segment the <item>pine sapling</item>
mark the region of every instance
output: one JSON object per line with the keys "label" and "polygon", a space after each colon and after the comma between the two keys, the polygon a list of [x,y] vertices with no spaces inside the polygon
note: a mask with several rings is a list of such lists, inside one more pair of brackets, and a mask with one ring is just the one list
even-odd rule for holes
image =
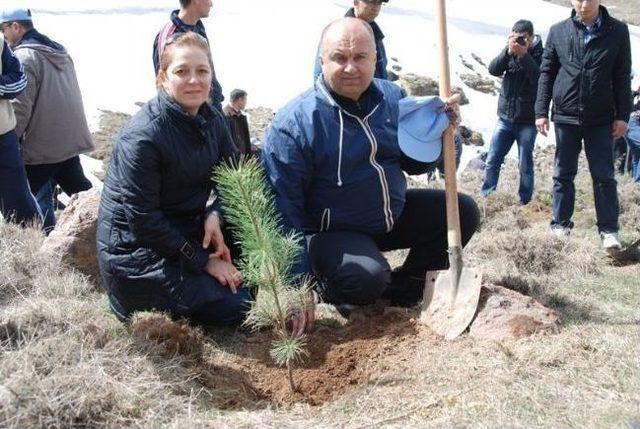
{"label": "pine sapling", "polygon": [[272,343],[271,356],[277,364],[287,368],[291,391],[297,390],[293,378],[293,366],[303,360],[309,354],[306,350],[306,336],[296,335],[288,328],[287,324],[291,317],[311,305],[310,298],[311,282],[306,278],[302,278],[291,274],[291,269],[302,248],[300,234],[294,232],[284,233],[280,225],[280,217],[275,205],[274,197],[265,180],[263,169],[255,158],[245,158],[239,161],[217,167],[213,176],[224,211],[224,217],[233,231],[242,251],[242,257],[238,264],[243,275],[245,287],[256,288],[256,294],[244,323],[254,329],[269,327],[275,330],[275,338]]}

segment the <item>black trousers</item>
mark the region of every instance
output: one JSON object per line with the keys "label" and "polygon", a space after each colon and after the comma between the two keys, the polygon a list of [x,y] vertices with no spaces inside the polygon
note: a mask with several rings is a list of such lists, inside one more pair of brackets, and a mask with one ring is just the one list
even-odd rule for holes
{"label": "black trousers", "polygon": [[[410,249],[401,270],[414,277],[423,278],[428,270],[448,269],[448,252],[445,192],[441,190],[423,189],[411,189],[407,191],[405,207],[391,232],[375,236],[353,232],[324,232],[307,237],[310,262],[314,272],[323,285],[321,293],[328,302],[361,305],[373,303],[391,286],[391,269],[381,252],[400,249]],[[480,214],[475,201],[467,195],[459,194],[459,200],[462,240],[463,247],[471,239],[479,224]]]}
{"label": "black trousers", "polygon": [[51,164],[25,165],[30,187],[35,194],[51,179],[60,186],[65,193],[70,196],[76,193],[88,190],[93,186],[84,174],[79,156],[75,156],[60,163]]}

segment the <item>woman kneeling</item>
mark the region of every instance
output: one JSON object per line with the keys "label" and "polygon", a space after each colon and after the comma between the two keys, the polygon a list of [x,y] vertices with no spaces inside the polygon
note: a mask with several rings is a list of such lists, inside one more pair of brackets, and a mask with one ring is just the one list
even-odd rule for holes
{"label": "woman kneeling", "polygon": [[213,168],[219,163],[238,154],[226,128],[223,116],[208,104],[212,70],[209,46],[205,39],[192,32],[182,34],[166,44],[157,78],[158,96],[149,102],[131,119],[117,139],[103,189],[98,226],[98,255],[101,273],[107,290],[112,310],[120,320],[126,321],[134,311],[154,310],[165,311],[176,317],[186,317],[197,323],[212,325],[229,325],[242,321],[250,299],[249,291],[242,287],[242,277],[231,260],[237,256],[233,246],[229,250],[222,231],[219,200],[206,207],[214,186],[211,177]]}

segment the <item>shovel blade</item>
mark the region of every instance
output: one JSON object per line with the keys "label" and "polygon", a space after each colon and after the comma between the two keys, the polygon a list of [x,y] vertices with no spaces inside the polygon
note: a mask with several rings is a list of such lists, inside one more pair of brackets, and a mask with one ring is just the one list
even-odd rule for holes
{"label": "shovel blade", "polygon": [[482,279],[482,271],[476,268],[463,268],[460,275],[457,290],[451,280],[452,270],[442,271],[431,271],[426,273],[425,286],[420,321],[430,327],[433,331],[442,336],[447,340],[452,340],[464,332],[471,322],[476,312],[479,302]]}

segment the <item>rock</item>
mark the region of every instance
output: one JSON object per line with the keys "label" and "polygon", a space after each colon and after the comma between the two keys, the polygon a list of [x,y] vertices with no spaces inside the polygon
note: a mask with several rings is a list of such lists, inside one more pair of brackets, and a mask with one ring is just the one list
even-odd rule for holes
{"label": "rock", "polygon": [[92,157],[103,161],[103,166],[102,171],[96,176],[103,181],[111,158],[113,147],[116,137],[122,128],[132,116],[124,113],[105,110],[100,110],[99,130],[91,134],[96,149],[88,155]]}
{"label": "rock", "polygon": [[393,71],[392,70],[388,70],[387,72],[387,76],[388,80],[394,82],[399,80],[400,76]]}
{"label": "rock", "polygon": [[471,55],[473,59],[481,65],[486,67],[486,65],[481,58],[476,54],[472,52]]}
{"label": "rock", "polygon": [[464,66],[469,69],[473,71],[475,71],[473,64],[470,63],[466,61],[462,55],[459,55],[460,59],[463,65]]}
{"label": "rock", "polygon": [[460,77],[465,84],[471,88],[483,93],[495,95],[496,93],[496,88],[495,83],[492,79],[483,77],[477,74],[461,74]]}
{"label": "rock", "polygon": [[469,101],[464,91],[461,87],[457,86],[453,86],[452,88],[451,86],[451,93],[454,94],[459,94],[461,97],[459,105],[465,105],[469,104]]}
{"label": "rock", "polygon": [[390,57],[390,60],[394,62],[398,62],[398,61],[397,57]]}
{"label": "rock", "polygon": [[264,140],[265,133],[274,115],[274,111],[269,108],[259,106],[254,108],[246,109],[246,113],[248,114],[249,130],[251,136],[263,142]]}
{"label": "rock", "polygon": [[482,134],[469,128],[469,127],[463,125],[459,125],[458,131],[463,138],[463,144],[467,145],[480,146],[484,146],[484,140]]}
{"label": "rock", "polygon": [[484,285],[481,294],[478,312],[470,328],[470,335],[477,338],[496,340],[515,339],[539,333],[558,333],[560,328],[560,317],[557,312],[544,306],[532,298],[501,286],[493,285]]}
{"label": "rock", "polygon": [[429,77],[416,75],[412,73],[404,74],[400,77],[400,82],[401,86],[408,95],[415,96],[433,96],[439,94],[438,82]]}
{"label": "rock", "polygon": [[101,193],[95,189],[91,189],[72,196],[67,206],[60,216],[54,229],[44,241],[40,250],[55,256],[63,263],[71,266],[95,280],[99,279],[99,271],[97,257],[96,240],[97,220]]}
{"label": "rock", "polygon": [[402,66],[398,65],[399,64],[396,64],[392,65],[391,69],[397,72],[400,72],[402,70]]}
{"label": "rock", "polygon": [[[429,77],[418,75],[411,73],[400,75],[400,85],[407,94],[413,96],[435,96],[439,95],[439,85],[437,81]],[[451,88],[451,94],[460,94],[461,98],[460,105],[470,104],[462,88],[455,86]]]}

